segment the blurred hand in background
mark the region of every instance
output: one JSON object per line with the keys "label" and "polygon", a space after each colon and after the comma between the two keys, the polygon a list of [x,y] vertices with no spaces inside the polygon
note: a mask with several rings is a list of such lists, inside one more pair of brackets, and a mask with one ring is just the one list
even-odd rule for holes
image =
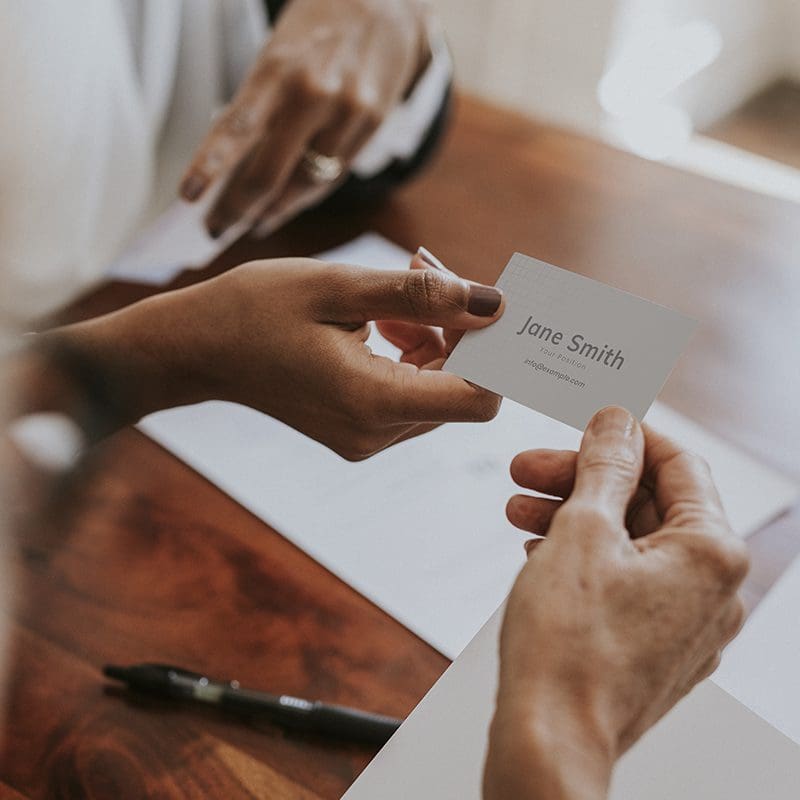
{"label": "blurred hand in background", "polygon": [[181,194],[187,201],[196,201],[213,186],[223,185],[207,216],[206,225],[212,236],[219,236],[233,224],[243,220],[264,235],[294,215],[322,200],[346,179],[352,160],[414,83],[430,57],[424,7],[414,0],[292,0],[285,8],[272,35],[242,86],[199,146],[181,184]]}

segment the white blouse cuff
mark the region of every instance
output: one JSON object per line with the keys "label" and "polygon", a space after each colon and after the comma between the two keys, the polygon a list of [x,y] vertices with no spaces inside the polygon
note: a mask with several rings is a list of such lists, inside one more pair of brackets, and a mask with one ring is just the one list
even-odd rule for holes
{"label": "white blouse cuff", "polygon": [[391,112],[353,161],[352,170],[358,177],[368,179],[381,172],[395,160],[410,160],[419,149],[439,111],[453,75],[453,64],[442,30],[434,23],[430,23],[428,32],[432,57],[430,62],[407,98]]}

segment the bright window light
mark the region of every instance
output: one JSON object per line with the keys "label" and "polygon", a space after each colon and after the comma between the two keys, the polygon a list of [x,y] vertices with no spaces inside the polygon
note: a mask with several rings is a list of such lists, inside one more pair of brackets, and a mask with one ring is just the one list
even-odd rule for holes
{"label": "bright window light", "polygon": [[597,91],[598,100],[608,115],[611,128],[634,152],[651,159],[667,159],[687,143],[692,133],[691,119],[684,110],[668,102],[669,96],[681,85],[714,62],[722,49],[722,38],[718,28],[706,20],[697,20],[674,26],[663,25],[653,32],[630,36],[599,83]]}
{"label": "bright window light", "polygon": [[691,139],[693,128],[689,115],[684,109],[664,103],[658,103],[644,109],[639,113],[621,117],[612,117],[610,121],[611,131],[634,153],[650,160],[665,160],[682,150]]}

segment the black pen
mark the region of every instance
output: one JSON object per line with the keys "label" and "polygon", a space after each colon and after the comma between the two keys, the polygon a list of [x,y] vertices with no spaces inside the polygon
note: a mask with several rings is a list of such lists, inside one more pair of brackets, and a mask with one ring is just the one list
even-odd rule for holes
{"label": "black pen", "polygon": [[128,667],[106,665],[102,671],[106,677],[126,683],[129,689],[169,697],[186,699],[216,706],[227,711],[255,718],[267,719],[293,729],[375,744],[384,744],[400,726],[402,720],[342,706],[307,700],[287,695],[278,696],[241,688],[237,681],[223,682],[211,679],[201,674],[166,665],[144,663]]}

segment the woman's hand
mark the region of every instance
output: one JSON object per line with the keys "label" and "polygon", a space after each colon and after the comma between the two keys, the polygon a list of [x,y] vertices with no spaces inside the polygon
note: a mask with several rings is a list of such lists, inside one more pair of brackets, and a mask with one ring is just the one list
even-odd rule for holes
{"label": "woman's hand", "polygon": [[[503,296],[497,289],[468,282],[447,271],[425,266],[417,255],[413,270],[387,272],[303,259],[285,259],[251,262],[207,282],[151,298],[114,314],[44,335],[44,343],[69,354],[70,363],[78,361],[106,388],[121,425],[159,409],[214,399],[235,401],[269,414],[328,446],[347,459],[357,460],[449,421],[487,421],[496,415],[501,398],[440,369],[447,351],[441,327],[460,330],[486,327],[503,313]],[[382,331],[402,350],[401,363],[372,354],[366,343],[372,320],[381,320]]]}
{"label": "woman's hand", "polygon": [[605,798],[613,762],[697,683],[716,669],[722,647],[736,634],[743,620],[743,607],[736,593],[749,565],[744,544],[731,533],[706,464],[648,428],[644,431],[624,409],[608,408],[596,415],[585,433],[580,452],[528,451],[513,460],[512,475],[522,486],[565,500],[524,497],[511,498],[508,519],[527,530],[548,536],[528,544],[530,555],[510,595],[501,638],[500,687],[485,775],[485,798]]}
{"label": "woman's hand", "polygon": [[[322,199],[347,176],[347,166],[410,87],[429,56],[423,8],[416,0],[291,0],[284,9],[272,36],[240,89],[199,147],[182,182],[181,195],[190,202],[199,199],[212,184],[227,181],[205,221],[211,235],[218,236],[237,221],[244,220],[263,231],[276,227],[288,218]],[[340,159],[344,169],[341,178],[329,181],[315,181],[303,160],[309,151]]]}

